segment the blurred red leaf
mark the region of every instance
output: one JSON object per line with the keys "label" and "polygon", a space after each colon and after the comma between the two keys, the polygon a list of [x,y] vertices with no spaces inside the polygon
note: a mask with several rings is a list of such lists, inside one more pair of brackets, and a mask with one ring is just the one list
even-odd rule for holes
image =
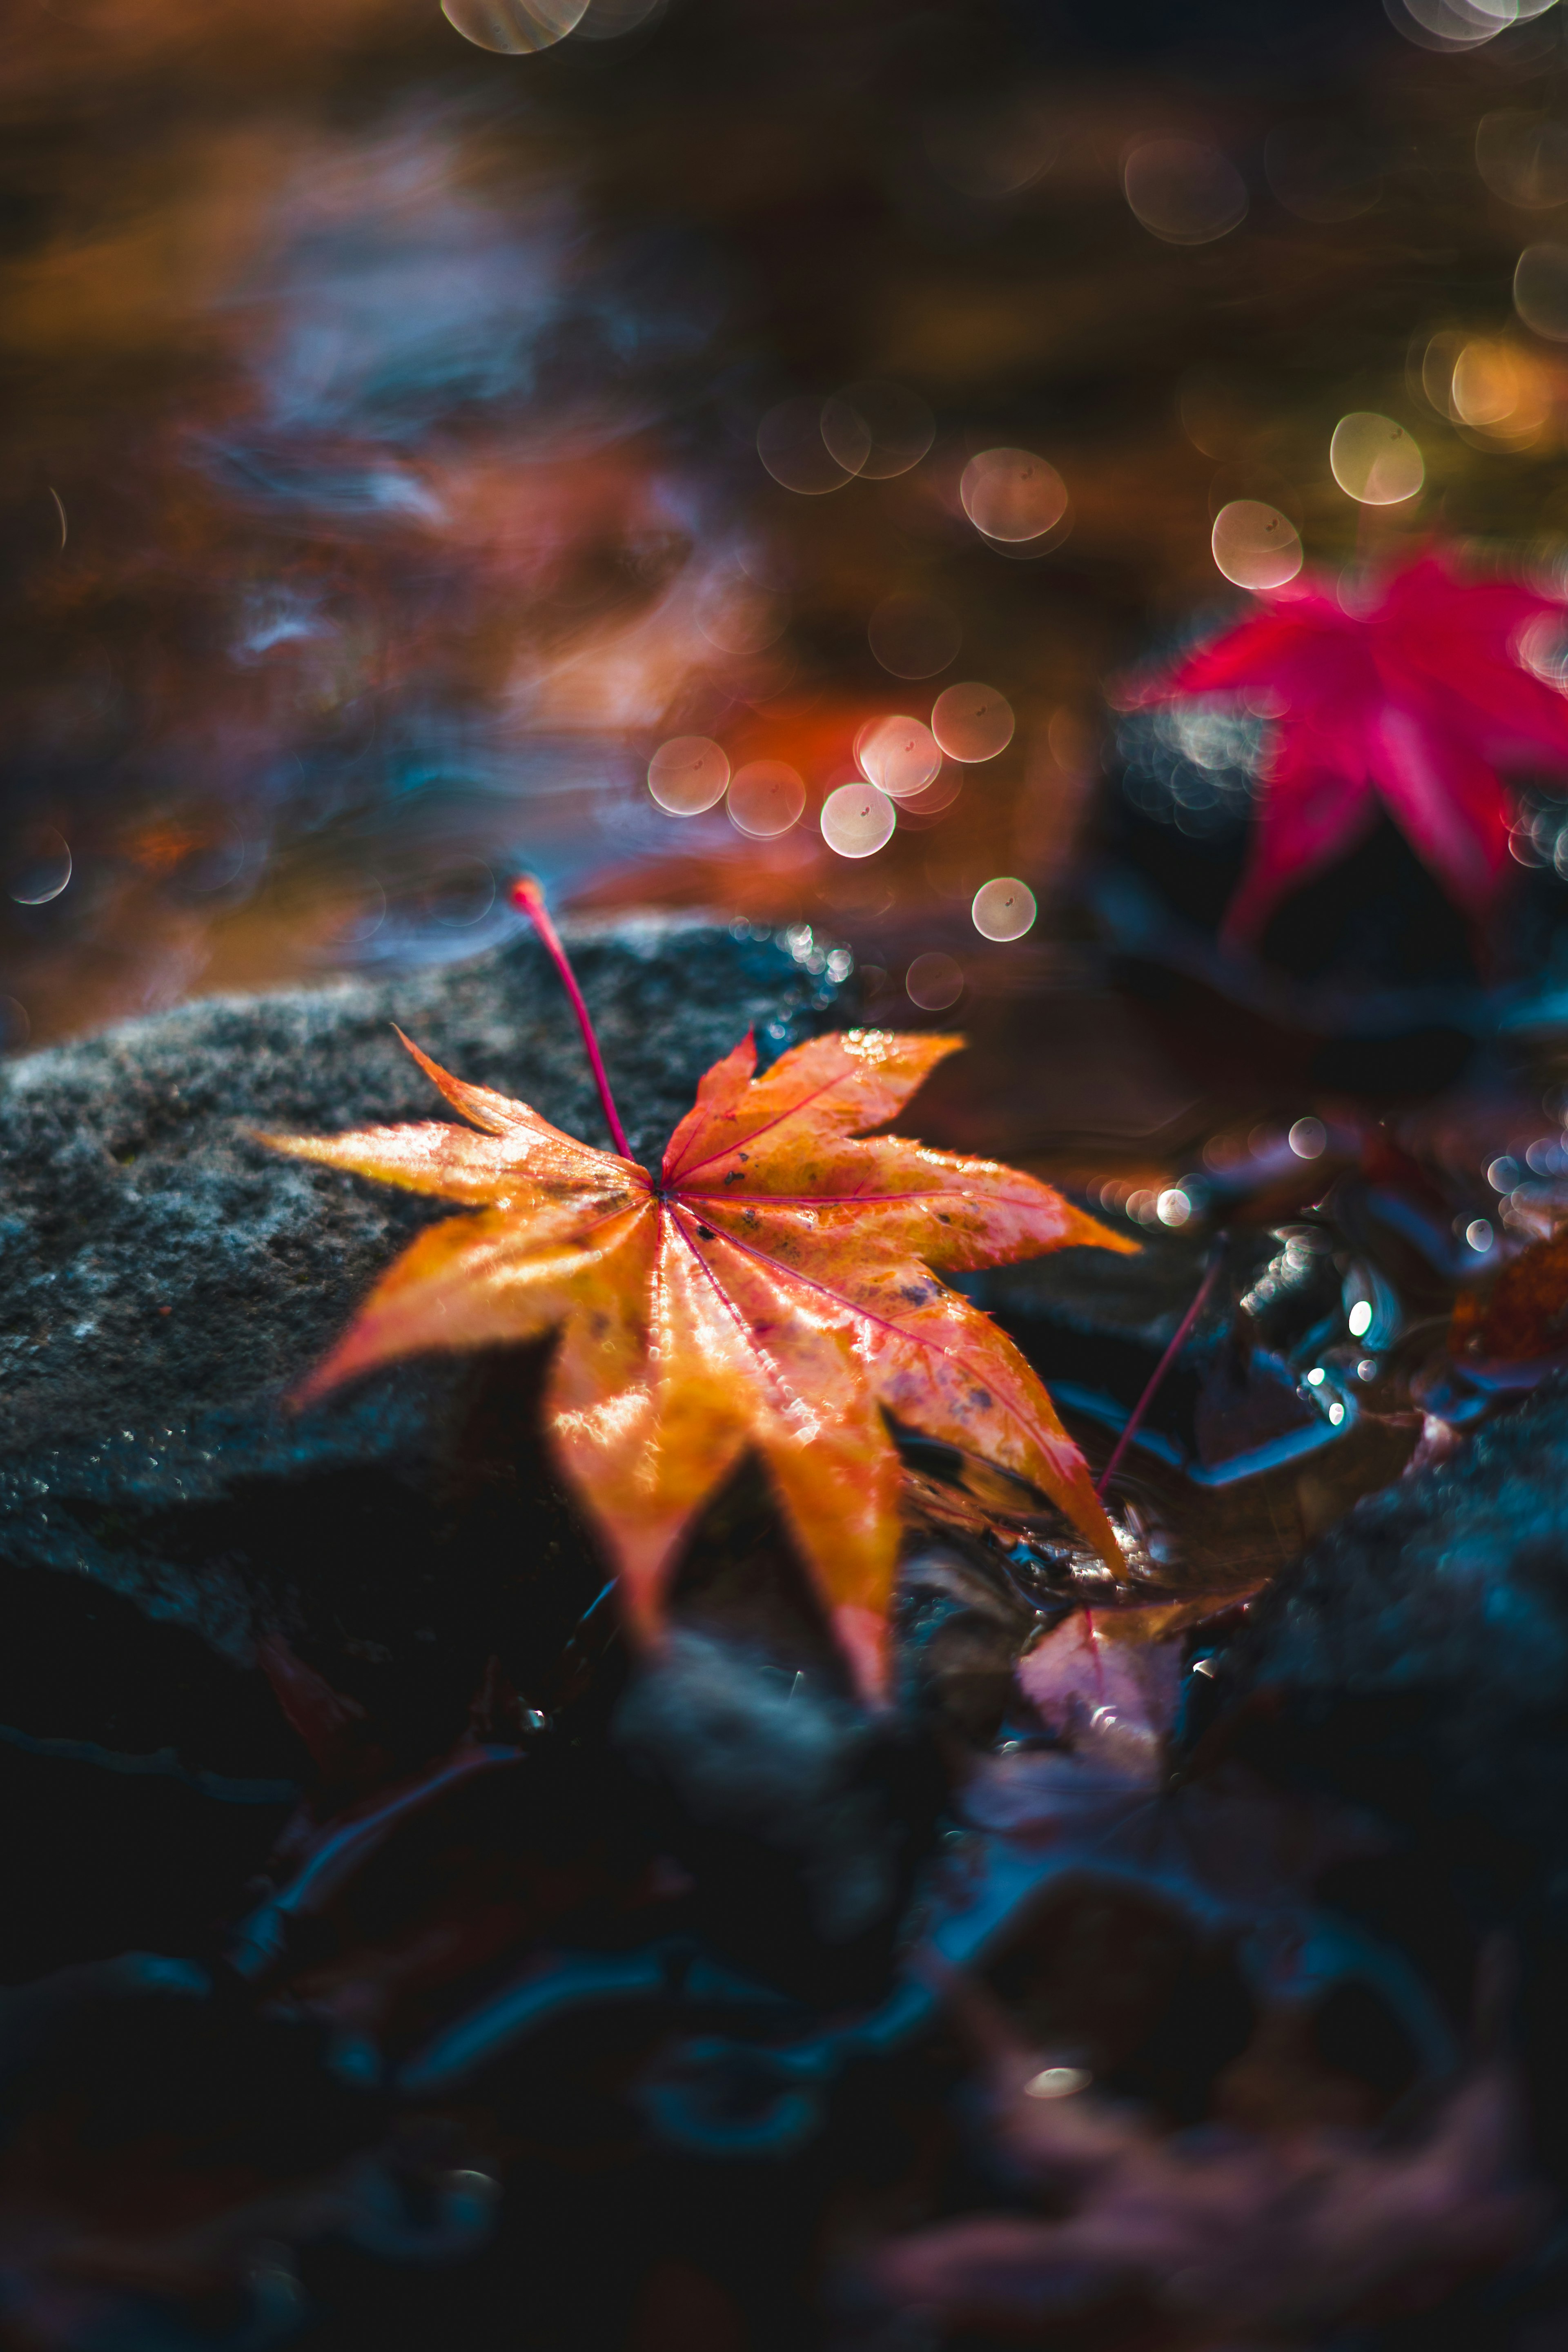
{"label": "blurred red leaf", "polygon": [[1448,553],[1428,552],[1387,581],[1373,603],[1348,611],[1330,585],[1301,580],[1258,597],[1259,612],[1179,664],[1148,698],[1230,695],[1266,698],[1279,709],[1276,739],[1248,867],[1226,914],[1224,933],[1237,942],[1254,942],[1281,898],[1352,847],[1384,808],[1456,903],[1475,919],[1489,914],[1507,869],[1510,801],[1497,770],[1524,764],[1568,769],[1568,699],[1524,664],[1520,644],[1531,624],[1562,620],[1562,602],[1513,581],[1462,581]]}

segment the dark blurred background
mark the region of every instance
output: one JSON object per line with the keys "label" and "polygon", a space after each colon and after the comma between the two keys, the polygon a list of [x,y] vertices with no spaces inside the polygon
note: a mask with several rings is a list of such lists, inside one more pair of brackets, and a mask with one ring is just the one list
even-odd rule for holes
{"label": "dark blurred background", "polygon": [[[526,864],[570,907],[705,906],[790,932],[803,960],[857,953],[872,1008],[985,1024],[987,1003],[1048,1003],[1100,983],[1081,877],[1112,826],[1107,681],[1266,584],[1247,524],[1263,508],[1311,567],[1379,559],[1436,530],[1552,568],[1568,530],[1561,454],[1568,292],[1514,306],[1520,253],[1562,236],[1568,195],[1563,10],[1524,0],[1184,1],[594,0],[561,39],[526,55],[479,46],[426,0],[15,0],[0,29],[4,861],[0,877],[0,1018],[13,1051],[205,992],[467,953],[506,930],[505,878]],[[883,845],[821,816],[879,718],[924,726],[952,688],[935,776],[893,800]],[[1328,462],[1337,424],[1364,413],[1406,436],[1421,488],[1384,506],[1348,494]],[[1081,1085],[1125,1061],[1121,1131],[1176,1117],[1194,1090],[1105,1013]],[[539,38],[580,15],[577,0],[451,0],[468,31]],[[1227,749],[1177,743],[1215,793],[1154,811],[1173,845],[1221,818]],[[704,810],[678,813],[728,773],[750,777]]]}

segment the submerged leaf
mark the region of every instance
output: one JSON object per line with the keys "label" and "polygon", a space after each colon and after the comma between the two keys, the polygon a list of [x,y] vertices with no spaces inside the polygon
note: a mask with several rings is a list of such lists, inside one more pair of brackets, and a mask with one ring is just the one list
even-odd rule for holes
{"label": "submerged leaf", "polygon": [[527,1107],[454,1078],[409,1045],[435,1085],[482,1133],[436,1123],[366,1129],[331,1139],[268,1136],[276,1149],[458,1202],[479,1213],[428,1228],[383,1277],[342,1340],[305,1386],[308,1398],[395,1357],[531,1339],[560,1328],[545,1407],[557,1456],[617,1559],[633,1622],[654,1633],[676,1549],[697,1513],[748,1448],[759,1453],[865,1688],[877,1689],[899,1538],[900,1465],[883,1415],[1000,1465],[1049,1496],[1110,1563],[1121,1557],[1082,1457],[1014,1342],[938,1278],[1076,1243],[1131,1249],[1038,1181],[989,1161],[865,1131],[889,1123],[957,1037],[862,1031],[821,1037],[794,1049],[759,1077],[750,1037],[708,1073],[666,1150],[659,1175],[567,1138]]}
{"label": "submerged leaf", "polygon": [[868,2263],[869,2275],[890,2303],[943,2328],[1043,2340],[1058,2328],[1077,2342],[1169,2343],[1173,2325],[1188,2343],[1318,2342],[1362,2314],[1433,2305],[1468,2274],[1500,2268],[1547,2224],[1552,2201],[1522,2167],[1519,2084],[1498,2061],[1476,2067],[1412,2136],[1391,2144],[1364,2130],[1318,2126],[1262,2132],[1231,2126],[1182,2137],[1092,2088],[1074,2053],[1026,2048],[979,1989],[951,1977],[950,1996],[988,2050],[992,2128],[1015,2173],[1050,2204],[1049,2219],[1019,2212],[969,2213],[883,2243]]}
{"label": "submerged leaf", "polygon": [[1176,1607],[1111,1614],[1081,1610],[1069,1616],[1019,1662],[1018,1682],[1046,1725],[1076,1751],[1140,1784],[1157,1781],[1166,1739],[1174,1718],[1181,1666],[1179,1645],[1167,1631],[1167,1620],[1181,1613]]}
{"label": "submerged leaf", "polygon": [[1530,1244],[1502,1269],[1487,1293],[1461,1292],[1456,1302],[1450,1335],[1451,1350],[1458,1359],[1518,1363],[1557,1357],[1568,1347],[1568,1228]]}

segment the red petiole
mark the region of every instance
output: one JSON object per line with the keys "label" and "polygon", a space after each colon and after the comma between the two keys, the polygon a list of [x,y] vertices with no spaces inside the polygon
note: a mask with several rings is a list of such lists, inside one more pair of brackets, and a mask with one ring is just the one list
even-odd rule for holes
{"label": "red petiole", "polygon": [[1202,1312],[1218,1276],[1224,1255],[1217,1248],[1198,1290],[1152,1372],[1120,1436],[1096,1487],[1097,1496],[1103,1500],[1113,1477],[1142,1423],[1170,1368]]}
{"label": "red petiole", "polygon": [[555,925],[544,902],[542,889],[535,878],[526,875],[514,883],[510,893],[512,903],[531,918],[548,953],[555,966],[575,1012],[615,1149],[625,1159],[632,1159],[630,1147],[615,1102],[589,1012]]}

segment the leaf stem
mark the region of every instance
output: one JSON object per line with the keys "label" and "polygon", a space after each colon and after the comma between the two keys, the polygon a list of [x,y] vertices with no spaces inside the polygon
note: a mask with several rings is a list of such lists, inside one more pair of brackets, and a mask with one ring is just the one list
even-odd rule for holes
{"label": "leaf stem", "polygon": [[510,895],[513,905],[531,918],[566,991],[579,1024],[605,1114],[616,1151],[625,1159],[632,1159],[631,1150],[617,1111],[590,1014],[562,940],[546,907],[541,885],[532,876],[522,876],[512,885]]}
{"label": "leaf stem", "polygon": [[1200,1286],[1157,1364],[1121,1433],[1096,1488],[1096,1495],[1103,1501],[1111,1481],[1170,1368],[1199,1317],[1218,1276],[1224,1251],[1216,1249]]}

